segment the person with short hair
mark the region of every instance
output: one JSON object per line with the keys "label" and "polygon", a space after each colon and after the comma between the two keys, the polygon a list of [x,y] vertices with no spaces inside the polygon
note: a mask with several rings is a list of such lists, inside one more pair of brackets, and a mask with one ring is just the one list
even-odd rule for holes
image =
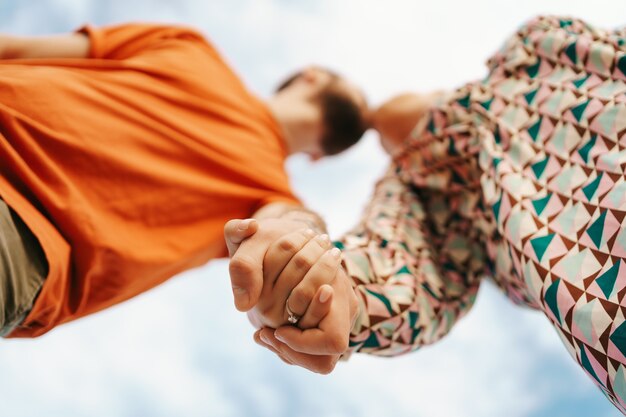
{"label": "person with short hair", "polygon": [[[152,288],[179,273],[226,254],[222,227],[228,219],[239,217],[270,217],[287,214],[313,252],[335,263],[328,238],[314,239],[307,231],[309,219],[292,210],[302,206],[290,187],[283,163],[290,154],[305,153],[314,159],[339,153],[356,143],[367,128],[367,105],[362,92],[343,77],[315,65],[298,72],[271,97],[263,101],[250,92],[210,42],[197,31],[179,25],[129,24],[104,27],[86,26],[73,34],[47,37],[0,36],[0,336],[35,338],[62,324],[115,305]],[[267,293],[266,307],[283,317],[286,293]]]}

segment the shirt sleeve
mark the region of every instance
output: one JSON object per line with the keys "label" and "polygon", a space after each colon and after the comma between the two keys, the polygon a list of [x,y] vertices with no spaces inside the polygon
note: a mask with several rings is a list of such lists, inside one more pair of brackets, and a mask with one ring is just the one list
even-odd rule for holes
{"label": "shirt sleeve", "polygon": [[[360,224],[337,244],[343,249],[344,265],[359,298],[360,313],[353,327],[350,339],[350,350],[385,356],[398,355],[434,342],[446,335],[458,319],[464,315],[473,305],[479,285],[479,277],[484,269],[484,254],[474,235],[469,231],[468,222],[459,220],[448,222],[445,230],[439,230],[435,223],[450,215],[443,207],[450,202],[442,195],[431,194],[427,197],[402,181],[396,173],[397,168],[392,167],[389,172],[377,185],[373,199],[367,208]],[[423,202],[424,197],[429,198],[426,206]]]}
{"label": "shirt sleeve", "polygon": [[351,332],[350,341],[351,350],[385,356],[398,355],[437,341],[448,333],[453,326],[473,305],[481,279],[491,268],[486,255],[485,228],[493,226],[482,222],[485,213],[480,188],[480,172],[476,155],[478,133],[468,104],[472,86],[467,86],[450,94],[444,102],[435,105],[420,122],[405,145],[407,150],[395,158],[395,162],[378,185],[359,225],[339,242],[344,254],[344,265],[351,279],[360,302],[360,312]]}
{"label": "shirt sleeve", "polygon": [[192,29],[181,26],[167,26],[151,24],[126,24],[122,25],[96,27],[87,25],[77,30],[78,33],[83,33],[88,36],[90,41],[89,58],[123,60],[162,46],[169,42],[182,40],[206,43],[205,37]]}

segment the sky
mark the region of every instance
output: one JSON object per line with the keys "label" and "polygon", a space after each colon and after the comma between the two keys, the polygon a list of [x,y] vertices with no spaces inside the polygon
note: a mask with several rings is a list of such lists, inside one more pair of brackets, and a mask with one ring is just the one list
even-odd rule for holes
{"label": "sky", "polygon": [[[571,359],[543,314],[512,305],[490,282],[483,283],[475,307],[442,342],[398,358],[377,358],[357,354],[326,377],[287,365],[252,342],[253,328],[233,306],[226,261],[217,261],[180,275],[159,287],[107,311],[63,326],[36,340],[0,340],[0,417],[199,416],[224,417],[353,417],[357,416],[432,417],[615,417],[620,415]],[[539,13],[567,14],[583,18],[596,25],[608,28],[626,24],[624,14],[616,12],[618,0],[527,0],[519,3],[494,0],[420,2],[413,0],[301,0],[0,0],[0,32],[19,34],[66,33],[86,23],[103,24],[133,21],[180,22],[197,27],[217,46],[251,90],[265,98],[288,72],[312,63],[330,66],[362,86],[373,105],[398,92],[449,89],[485,75],[484,61],[522,22]],[[294,188],[306,204],[324,216],[334,238],[354,225],[387,161],[374,133],[368,133],[361,143],[345,154],[315,163],[295,156],[287,164]]]}

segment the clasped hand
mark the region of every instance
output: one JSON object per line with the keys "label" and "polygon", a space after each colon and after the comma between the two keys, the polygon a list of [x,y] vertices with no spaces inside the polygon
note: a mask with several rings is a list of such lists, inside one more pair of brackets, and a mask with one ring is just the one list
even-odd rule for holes
{"label": "clasped hand", "polygon": [[[357,313],[357,299],[347,276],[341,265],[341,252],[333,247],[327,235],[319,235],[307,228],[306,224],[296,221],[275,219],[249,220],[230,220],[225,227],[225,236],[231,258],[229,269],[236,308],[241,311],[246,311],[251,322],[258,329],[254,335],[254,341],[275,353],[286,363],[298,365],[315,372],[326,374],[332,371],[341,355],[347,351],[350,330]],[[288,322],[287,302],[289,310],[299,318],[296,326]]]}

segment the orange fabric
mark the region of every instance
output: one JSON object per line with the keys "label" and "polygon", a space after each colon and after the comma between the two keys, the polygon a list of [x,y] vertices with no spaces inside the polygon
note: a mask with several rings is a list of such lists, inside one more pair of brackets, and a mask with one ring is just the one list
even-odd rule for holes
{"label": "orange fabric", "polygon": [[250,94],[205,38],[186,28],[148,25],[127,25],[114,27],[81,29],[91,40],[90,59],[9,60],[0,62],[0,196],[22,217],[41,242],[50,265],[49,275],[24,326],[13,331],[11,337],[35,337],[60,324],[93,313],[142,293],[182,271],[225,254],[222,231],[227,219],[246,217],[270,201],[298,202],[291,192],[283,166],[286,154],[279,127],[266,106]]}

